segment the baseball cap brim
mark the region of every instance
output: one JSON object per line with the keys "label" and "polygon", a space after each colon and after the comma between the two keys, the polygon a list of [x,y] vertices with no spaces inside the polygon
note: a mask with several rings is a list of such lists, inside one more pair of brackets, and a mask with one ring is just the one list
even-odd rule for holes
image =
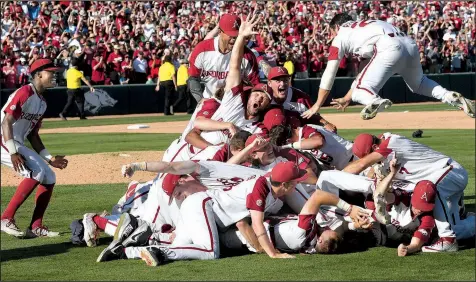
{"label": "baseball cap brim", "polygon": [[222,30],[225,34],[231,37],[237,37],[239,33],[239,31],[235,30],[227,30],[229,31]]}
{"label": "baseball cap brim", "polygon": [[[292,181],[294,180],[298,182],[301,182],[307,179],[310,176],[307,173],[307,171],[302,169],[299,169],[299,172],[297,178],[295,178],[288,181]],[[263,175],[266,177],[271,177],[272,173],[271,171]]]}
{"label": "baseball cap brim", "polygon": [[284,77],[290,77],[290,75],[288,74],[279,74],[272,76],[268,77],[269,80],[273,80],[277,78]]}
{"label": "baseball cap brim", "polygon": [[428,203],[420,201],[418,201],[418,197],[412,197],[411,202],[412,206],[424,212],[428,212],[433,210],[435,205],[434,203]]}
{"label": "baseball cap brim", "polygon": [[47,71],[56,72],[61,70],[63,68],[59,67],[49,67],[51,68],[47,68],[42,71]]}

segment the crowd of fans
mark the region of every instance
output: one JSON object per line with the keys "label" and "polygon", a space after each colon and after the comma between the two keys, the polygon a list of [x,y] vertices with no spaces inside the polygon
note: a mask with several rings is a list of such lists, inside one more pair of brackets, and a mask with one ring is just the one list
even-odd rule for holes
{"label": "crowd of fans", "polygon": [[[48,57],[67,70],[73,57],[78,57],[83,62],[79,68],[94,84],[111,85],[130,83],[142,83],[156,81],[159,68],[165,55],[170,55],[176,68],[187,61],[191,51],[216,25],[220,16],[225,13],[247,14],[256,11],[261,13],[262,20],[258,27],[259,33],[249,42],[249,46],[262,54],[272,66],[283,65],[294,73],[295,78],[319,77],[325,68],[331,37],[327,23],[336,13],[347,12],[356,20],[368,20],[379,19],[388,21],[416,40],[419,46],[422,65],[426,73],[468,72],[476,70],[476,44],[475,1],[393,1],[389,2],[379,1],[244,1],[240,2],[208,1],[157,2],[152,1],[1,1],[0,8],[2,12],[1,29],[1,39],[2,49],[0,63],[2,70],[1,82],[3,88],[13,88],[29,82],[28,65],[38,58]],[[342,59],[338,76],[355,76],[362,67],[361,58],[351,56]],[[65,76],[61,73],[57,81],[61,84]]]}

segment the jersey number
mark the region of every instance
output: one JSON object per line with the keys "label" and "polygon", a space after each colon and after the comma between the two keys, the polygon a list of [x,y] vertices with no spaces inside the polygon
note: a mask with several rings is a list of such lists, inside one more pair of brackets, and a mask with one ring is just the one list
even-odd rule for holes
{"label": "jersey number", "polygon": [[363,20],[365,21],[354,22],[351,26],[351,28],[355,28],[358,24],[359,27],[364,27],[369,24],[375,22],[375,20]]}

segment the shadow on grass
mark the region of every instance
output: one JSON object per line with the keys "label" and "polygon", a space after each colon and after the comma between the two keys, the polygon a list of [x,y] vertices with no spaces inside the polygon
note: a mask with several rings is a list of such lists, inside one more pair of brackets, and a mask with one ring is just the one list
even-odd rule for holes
{"label": "shadow on grass", "polygon": [[[38,257],[43,257],[65,253],[69,251],[69,249],[76,248],[84,248],[87,246],[85,244],[80,246],[75,245],[68,241],[54,244],[50,244],[17,248],[6,250],[2,250],[0,258],[1,262],[13,261]],[[114,238],[111,237],[98,238],[98,247],[103,248],[107,247]]]}
{"label": "shadow on grass", "polygon": [[38,257],[42,257],[64,253],[68,252],[69,248],[73,248],[77,247],[70,242],[61,242],[63,243],[50,244],[35,246],[26,247],[18,248],[7,250],[2,251],[0,260],[3,262],[18,260],[33,258]]}

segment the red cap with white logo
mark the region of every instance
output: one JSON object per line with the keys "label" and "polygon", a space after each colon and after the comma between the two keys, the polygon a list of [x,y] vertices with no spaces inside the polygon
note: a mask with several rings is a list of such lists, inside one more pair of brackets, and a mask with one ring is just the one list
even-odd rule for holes
{"label": "red cap with white logo", "polygon": [[222,15],[219,21],[219,28],[227,35],[231,37],[237,37],[239,32],[239,29],[241,24],[241,20],[237,15],[229,14],[225,14],[223,15]]}
{"label": "red cap with white logo", "polygon": [[286,76],[284,77],[289,77],[289,74],[287,69],[283,67],[282,67],[279,66],[271,68],[271,69],[268,75],[268,80],[272,80],[276,78]]}
{"label": "red cap with white logo", "polygon": [[420,210],[425,212],[432,211],[435,205],[436,193],[436,186],[432,181],[422,180],[416,184],[411,200],[411,205],[416,208]]}
{"label": "red cap with white logo", "polygon": [[290,161],[285,161],[287,162],[282,162],[275,165],[270,173],[268,173],[264,176],[270,176],[272,181],[280,182],[282,183],[291,181],[295,180],[298,182],[302,182],[308,178],[307,171],[299,168],[295,163]]}

